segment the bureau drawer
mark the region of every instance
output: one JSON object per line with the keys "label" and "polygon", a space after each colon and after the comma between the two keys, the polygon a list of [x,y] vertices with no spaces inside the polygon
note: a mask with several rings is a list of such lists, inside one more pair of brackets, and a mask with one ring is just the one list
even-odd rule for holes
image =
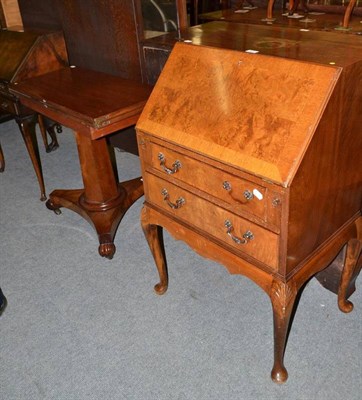
{"label": "bureau drawer", "polygon": [[278,253],[279,237],[278,235],[212,203],[211,202],[154,175],[146,172],[144,177],[145,187],[145,195],[148,202],[172,214],[177,218],[192,226],[207,236],[212,236],[243,254],[250,256],[268,266],[273,270],[277,270],[278,264]]}
{"label": "bureau drawer", "polygon": [[254,215],[266,222],[266,190],[264,187],[242,178],[224,171],[182,154],[156,144],[151,143],[151,167],[165,174],[165,176],[170,175],[174,178],[186,183],[191,186],[207,193],[231,205],[235,212],[243,211]]}
{"label": "bureau drawer", "polygon": [[6,113],[12,114],[16,114],[16,110],[13,101],[10,100],[4,97],[0,97],[0,110]]}

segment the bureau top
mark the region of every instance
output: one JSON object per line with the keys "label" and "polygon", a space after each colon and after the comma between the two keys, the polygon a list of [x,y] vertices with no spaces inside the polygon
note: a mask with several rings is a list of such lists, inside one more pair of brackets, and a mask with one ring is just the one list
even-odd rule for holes
{"label": "bureau top", "polygon": [[[362,60],[362,37],[358,35],[317,31],[305,29],[296,29],[272,25],[251,25],[240,23],[221,21],[215,21],[188,28],[182,32],[182,39],[189,41],[196,45],[214,47],[240,51],[253,50],[265,55],[318,63],[327,65],[331,62],[335,65],[344,67]],[[169,33],[145,40],[144,44],[150,47],[159,47],[172,48],[175,42],[175,33]]]}
{"label": "bureau top", "polygon": [[[137,124],[138,129],[201,154],[251,173],[287,187],[296,171],[319,123],[322,115],[341,73],[341,68],[280,58],[223,49],[179,43],[175,47]],[[332,141],[333,129],[329,134]]]}

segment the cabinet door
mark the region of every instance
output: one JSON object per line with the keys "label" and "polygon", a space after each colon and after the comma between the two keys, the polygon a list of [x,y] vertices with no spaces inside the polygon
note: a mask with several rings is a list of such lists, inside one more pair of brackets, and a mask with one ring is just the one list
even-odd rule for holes
{"label": "cabinet door", "polygon": [[170,54],[170,50],[161,48],[144,46],[143,49],[143,54],[146,66],[145,73],[147,83],[151,85],[155,84]]}
{"label": "cabinet door", "polygon": [[135,0],[135,8],[136,8],[140,40],[144,40],[150,38],[162,35],[166,33],[175,31],[186,28],[188,25],[187,21],[186,0]]}

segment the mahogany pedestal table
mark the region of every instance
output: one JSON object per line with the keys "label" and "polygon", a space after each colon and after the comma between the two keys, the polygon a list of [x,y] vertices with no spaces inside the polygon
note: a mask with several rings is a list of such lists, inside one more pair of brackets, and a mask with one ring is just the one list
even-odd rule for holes
{"label": "mahogany pedestal table", "polygon": [[46,204],[48,208],[59,214],[62,206],[78,213],[92,225],[98,234],[100,255],[111,259],[115,252],[114,237],[118,226],[127,209],[144,193],[141,178],[137,178],[118,184],[110,155],[106,137],[110,134],[135,124],[151,91],[150,86],[106,74],[75,67],[69,67],[25,81],[12,87],[11,91],[17,96],[24,105],[72,129],[76,139],[84,187],[83,189],[64,190],[56,190],[51,193]]}

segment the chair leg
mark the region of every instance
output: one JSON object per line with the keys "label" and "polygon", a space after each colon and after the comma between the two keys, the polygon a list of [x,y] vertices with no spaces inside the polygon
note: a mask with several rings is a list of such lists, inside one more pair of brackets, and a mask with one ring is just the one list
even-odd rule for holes
{"label": "chair leg", "polygon": [[342,23],[343,28],[348,29],[349,24],[351,15],[354,8],[356,4],[356,0],[350,0],[350,1],[347,7],[344,15],[343,24]]}
{"label": "chair leg", "polygon": [[273,21],[276,19],[274,18],[273,17],[273,8],[275,0],[268,0],[267,7],[267,15],[266,19],[263,20],[266,21]]}
{"label": "chair leg", "polygon": [[25,144],[36,174],[40,188],[41,196],[40,200],[45,201],[46,199],[45,188],[40,159],[37,140],[35,131],[36,115],[31,115],[21,118],[16,116],[16,121],[18,125],[24,140]]}
{"label": "chair leg", "polygon": [[0,172],[3,172],[5,169],[5,161],[1,145],[0,143]]}
{"label": "chair leg", "polygon": [[0,287],[0,317],[1,315],[5,309],[7,304],[7,300],[2,291]]}
{"label": "chair leg", "polygon": [[[61,130],[61,126],[56,123],[45,117],[40,114],[38,116],[38,122],[40,129],[40,130],[46,151],[48,153],[54,150],[59,147],[56,134],[55,131],[55,127],[59,133]],[[51,139],[51,143],[48,143],[48,136],[46,135],[49,135]]]}
{"label": "chair leg", "polygon": [[348,241],[344,265],[341,275],[338,291],[338,305],[341,311],[347,313],[353,311],[353,303],[347,300],[348,294],[348,289],[352,286],[353,291],[355,288],[355,281],[361,270],[362,266],[362,216],[356,221],[357,233],[357,237],[353,238]]}

